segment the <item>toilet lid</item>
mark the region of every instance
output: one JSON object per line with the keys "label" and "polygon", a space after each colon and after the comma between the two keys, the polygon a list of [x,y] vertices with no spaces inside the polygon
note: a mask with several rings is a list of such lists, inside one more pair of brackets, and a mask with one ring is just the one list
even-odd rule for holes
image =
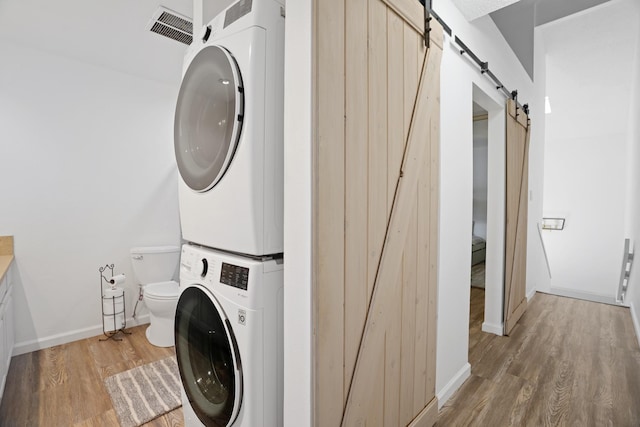
{"label": "toilet lid", "polygon": [[152,298],[157,299],[177,299],[179,294],[179,284],[174,281],[168,281],[166,282],[160,282],[146,285],[144,291],[145,295]]}

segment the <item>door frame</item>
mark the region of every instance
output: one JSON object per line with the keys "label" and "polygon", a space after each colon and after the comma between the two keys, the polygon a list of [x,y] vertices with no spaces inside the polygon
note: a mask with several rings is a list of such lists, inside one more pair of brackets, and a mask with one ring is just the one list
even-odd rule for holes
{"label": "door frame", "polygon": [[487,166],[488,170],[487,183],[487,229],[485,271],[485,307],[482,331],[498,335],[503,335],[503,311],[504,289],[506,197],[506,103],[495,100],[473,82],[472,87],[472,101],[478,104],[488,112],[488,153]]}

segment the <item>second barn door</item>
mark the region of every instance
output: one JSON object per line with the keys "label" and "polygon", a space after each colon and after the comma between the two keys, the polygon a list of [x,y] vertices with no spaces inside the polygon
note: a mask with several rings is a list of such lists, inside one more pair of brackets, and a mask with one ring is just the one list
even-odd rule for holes
{"label": "second barn door", "polygon": [[530,122],[527,114],[519,107],[515,101],[510,99],[507,103],[506,126],[506,211],[504,316],[504,335],[509,335],[527,307],[526,284],[527,239],[528,209],[528,166],[529,156]]}
{"label": "second barn door", "polygon": [[417,0],[324,0],[315,2],[315,67],[314,212],[314,424],[319,427],[361,426],[431,426],[437,415],[437,400],[435,396],[436,314],[439,163],[440,63],[442,52],[442,28],[432,19],[429,47],[424,46],[424,9]]}

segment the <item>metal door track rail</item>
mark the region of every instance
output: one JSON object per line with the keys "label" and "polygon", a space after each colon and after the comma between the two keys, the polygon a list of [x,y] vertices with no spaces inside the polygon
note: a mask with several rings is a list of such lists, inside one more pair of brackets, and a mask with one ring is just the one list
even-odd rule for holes
{"label": "metal door track rail", "polygon": [[[480,67],[481,73],[488,76],[496,84],[496,89],[502,91],[505,96],[516,101],[516,109],[521,108],[529,116],[529,105],[527,104],[521,105],[518,101],[518,90],[509,91],[493,72],[490,71],[488,62],[481,61],[467,45],[458,37],[454,36],[455,43],[460,47],[460,54],[466,54]],[[518,114],[516,110],[516,115]]]}
{"label": "metal door track rail", "polygon": [[[522,109],[528,117],[529,113],[529,104],[521,105],[518,101],[518,90],[509,91],[489,68],[488,62],[482,62],[467,45],[458,37],[454,35],[454,41],[460,48],[460,54],[467,54],[480,68],[482,74],[487,76],[496,84],[496,89],[501,91],[507,98],[512,98],[516,103],[516,117],[518,114],[518,109]],[[429,44],[430,20],[434,18],[441,24],[445,32],[452,37],[452,30],[432,8],[432,0],[419,0],[424,7],[425,11],[424,16],[424,22],[425,28],[424,32],[425,44],[428,48]]]}

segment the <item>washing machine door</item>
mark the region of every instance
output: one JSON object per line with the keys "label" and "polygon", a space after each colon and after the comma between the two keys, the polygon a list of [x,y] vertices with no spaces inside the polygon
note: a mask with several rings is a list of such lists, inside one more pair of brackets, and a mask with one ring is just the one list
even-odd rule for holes
{"label": "washing machine door", "polygon": [[215,296],[202,286],[195,285],[185,289],[178,301],[175,323],[175,347],[181,379],[188,399],[195,413],[204,425],[214,427],[228,427],[236,420],[242,401],[242,376],[240,356],[231,325]]}
{"label": "washing machine door", "polygon": [[177,101],[174,126],[174,146],[177,165],[182,178],[191,189],[201,192],[210,190],[222,179],[232,160],[241,134],[244,111],[244,93],[240,71],[233,56],[223,47],[212,45],[204,48],[194,57],[183,78]]}

